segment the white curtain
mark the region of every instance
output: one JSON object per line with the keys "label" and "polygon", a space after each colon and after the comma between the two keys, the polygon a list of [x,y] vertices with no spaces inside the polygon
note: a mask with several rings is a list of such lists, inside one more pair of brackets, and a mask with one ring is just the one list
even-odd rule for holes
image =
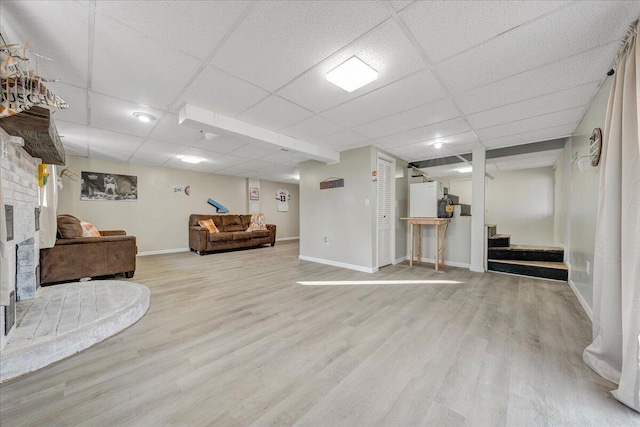
{"label": "white curtain", "polygon": [[599,189],[599,203],[596,234],[594,267],[593,314],[593,342],[585,350],[583,356],[585,363],[601,376],[618,384],[618,389],[612,392],[616,399],[640,412],[640,143],[639,134],[640,120],[638,108],[640,104],[639,79],[637,73],[640,68],[640,50],[637,43],[639,20],[630,27],[616,60],[613,84],[609,98],[603,140],[603,150]]}

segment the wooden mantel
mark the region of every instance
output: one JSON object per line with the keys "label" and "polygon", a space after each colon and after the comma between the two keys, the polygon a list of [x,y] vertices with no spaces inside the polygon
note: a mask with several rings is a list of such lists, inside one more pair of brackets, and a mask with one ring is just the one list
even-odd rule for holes
{"label": "wooden mantel", "polygon": [[29,109],[18,114],[0,119],[0,127],[4,129],[9,135],[21,137],[25,143],[24,148],[32,157],[42,159],[42,163],[56,165],[65,165],[65,152],[59,135],[53,120],[50,117],[50,111],[46,108],[33,106]]}

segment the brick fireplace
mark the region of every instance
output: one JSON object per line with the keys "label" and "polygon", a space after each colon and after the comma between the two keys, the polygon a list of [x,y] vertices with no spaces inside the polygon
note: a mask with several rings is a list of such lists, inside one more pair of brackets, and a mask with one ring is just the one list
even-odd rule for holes
{"label": "brick fireplace", "polygon": [[39,243],[38,223],[39,207],[39,195],[37,169],[40,160],[34,158],[26,152],[20,144],[20,140],[9,136],[0,128],[0,213],[3,231],[0,235],[0,348],[4,347],[8,336],[15,326],[5,325],[6,321],[12,322],[15,318],[15,307],[15,302],[35,298],[38,287]]}

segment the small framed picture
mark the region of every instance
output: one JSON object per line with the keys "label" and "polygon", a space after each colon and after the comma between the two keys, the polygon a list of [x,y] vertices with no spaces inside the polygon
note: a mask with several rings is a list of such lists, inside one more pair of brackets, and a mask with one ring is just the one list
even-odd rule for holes
{"label": "small framed picture", "polygon": [[258,201],[259,199],[259,189],[254,187],[251,187],[250,190],[250,200],[254,201]]}

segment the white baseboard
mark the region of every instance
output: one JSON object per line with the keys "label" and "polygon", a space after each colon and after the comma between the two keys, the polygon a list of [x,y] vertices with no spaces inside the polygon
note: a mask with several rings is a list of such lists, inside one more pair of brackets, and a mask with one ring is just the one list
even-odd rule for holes
{"label": "white baseboard", "polygon": [[[469,268],[471,264],[452,261],[446,261],[445,259],[445,265],[454,267]],[[421,261],[435,264],[435,259],[431,258],[421,258]]]}
{"label": "white baseboard", "polygon": [[373,268],[344,263],[339,262],[330,260],[322,259],[300,255],[299,254],[299,259],[301,260],[313,262],[328,265],[349,269],[369,273],[373,273],[378,271],[378,268]]}
{"label": "white baseboard", "polygon": [[408,256],[404,256],[404,257],[399,258],[394,261],[393,263],[394,265],[397,264],[401,263],[407,260],[408,260]]}
{"label": "white baseboard", "polygon": [[301,238],[298,236],[294,236],[296,237],[288,237],[280,238],[276,238],[276,242],[281,241],[298,240]]}
{"label": "white baseboard", "polygon": [[572,280],[569,279],[568,282],[571,288],[576,296],[582,307],[585,312],[591,321],[593,321],[593,311],[588,305],[580,293],[579,293],[575,284]]}
{"label": "white baseboard", "polygon": [[137,256],[145,256],[163,254],[186,252],[190,251],[190,248],[177,248],[173,249],[170,249],[153,251],[149,251],[141,252],[137,253]]}
{"label": "white baseboard", "polygon": [[468,265],[470,271],[480,273],[485,273],[485,270],[483,269],[479,269],[474,267],[470,267],[470,265]]}

